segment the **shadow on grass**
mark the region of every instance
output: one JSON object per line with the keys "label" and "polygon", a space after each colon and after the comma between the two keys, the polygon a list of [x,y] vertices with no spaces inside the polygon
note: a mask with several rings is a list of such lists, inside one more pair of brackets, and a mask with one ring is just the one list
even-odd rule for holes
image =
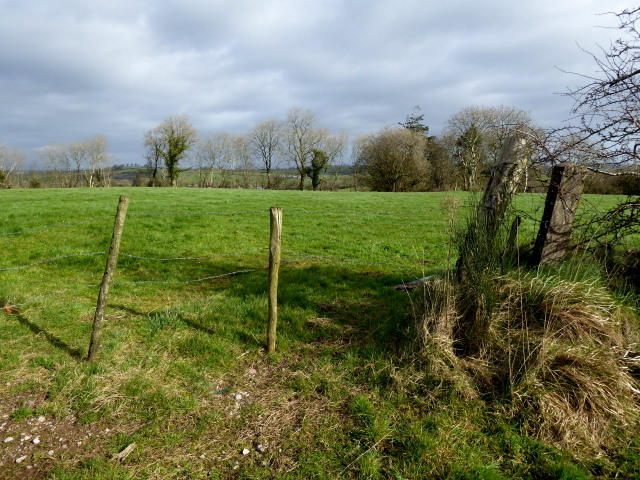
{"label": "shadow on grass", "polygon": [[41,335],[54,347],[66,352],[70,356],[78,360],[86,359],[86,352],[81,351],[78,347],[72,347],[54,335],[48,332],[28,319],[24,314],[13,312],[7,315],[9,315],[15,318],[24,326],[30,329],[36,336]]}
{"label": "shadow on grass", "polygon": [[[407,333],[407,328],[412,321],[411,298],[407,292],[396,291],[393,287],[413,278],[397,274],[363,270],[354,270],[338,265],[288,265],[281,269],[278,292],[279,318],[278,330],[302,341],[329,340],[348,340],[350,345],[356,339],[358,344],[373,344],[385,350],[396,348]],[[227,284],[227,294],[242,300],[247,298],[267,295],[267,275],[252,273],[240,280]],[[294,318],[288,312],[301,311],[307,318]],[[265,309],[264,318],[266,323],[267,313]]]}
{"label": "shadow on grass", "polygon": [[[398,347],[401,339],[406,336],[407,328],[411,321],[411,298],[407,293],[397,291],[392,287],[418,277],[409,275],[338,264],[307,264],[284,264],[280,270],[279,293],[279,333],[285,334],[289,340],[308,342],[328,340],[341,340],[353,345],[376,345],[386,350]],[[262,263],[259,267],[228,262],[211,264],[186,264],[181,268],[179,277],[186,280],[245,270],[253,271],[187,284],[158,285],[158,292],[169,293],[190,302],[216,295],[235,299],[239,307],[225,313],[228,303],[221,299],[216,324],[209,323],[209,314],[202,312],[203,316],[180,314],[180,307],[174,303],[169,308],[179,314],[180,321],[203,334],[215,336],[222,334],[221,329],[232,328],[238,341],[246,344],[261,345],[266,331],[267,315],[266,300],[268,288],[268,272]],[[148,315],[134,305],[112,304],[113,307],[137,316]],[[244,326],[232,325],[238,315],[244,316]],[[256,306],[255,299],[260,299],[260,308]]]}

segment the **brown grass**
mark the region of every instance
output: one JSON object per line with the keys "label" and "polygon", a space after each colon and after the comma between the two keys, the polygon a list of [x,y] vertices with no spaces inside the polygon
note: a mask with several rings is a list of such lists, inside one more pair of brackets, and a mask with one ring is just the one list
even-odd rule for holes
{"label": "brown grass", "polygon": [[458,293],[456,284],[440,280],[425,287],[426,311],[418,326],[418,336],[431,375],[437,375],[453,384],[465,397],[490,393],[496,398],[506,400],[510,414],[522,420],[523,425],[543,439],[578,452],[602,450],[622,439],[620,432],[640,432],[640,382],[629,371],[640,363],[640,358],[631,353],[639,349],[633,342],[637,328],[636,319],[630,322],[607,290],[593,283],[575,282],[552,277],[543,277],[516,272],[494,280],[497,302],[488,318],[483,319],[483,349],[471,355],[455,348],[462,322],[469,321],[469,306],[477,302]]}

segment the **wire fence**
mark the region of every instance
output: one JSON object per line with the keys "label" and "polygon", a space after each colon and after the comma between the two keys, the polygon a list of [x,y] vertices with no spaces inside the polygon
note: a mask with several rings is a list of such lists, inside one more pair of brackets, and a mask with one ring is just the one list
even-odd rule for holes
{"label": "wire fence", "polygon": [[[108,256],[101,284],[91,283],[47,293],[20,301],[2,300],[4,312],[21,314],[19,309],[55,297],[73,295],[83,291],[99,288],[97,307],[95,311],[88,360],[93,360],[98,349],[110,286],[175,285],[189,285],[245,275],[268,269],[268,312],[267,353],[275,351],[275,333],[277,321],[278,271],[281,265],[299,265],[305,262],[320,262],[332,265],[354,265],[370,267],[384,267],[386,274],[392,267],[406,278],[417,270],[424,275],[422,270],[427,251],[448,248],[447,259],[454,248],[451,231],[447,240],[441,243],[435,242],[414,252],[393,255],[387,254],[380,260],[363,259],[355,255],[335,255],[314,251],[312,247],[306,248],[302,251],[281,247],[282,219],[283,208],[273,207],[269,210],[255,210],[239,212],[135,212],[127,214],[128,198],[120,197],[109,252],[102,251],[61,255],[12,266],[0,266],[0,274],[7,275],[11,273],[70,260],[76,261],[82,258]],[[141,255],[129,252],[120,253],[120,241],[126,218],[161,216],[187,217],[256,215],[270,212],[270,247],[244,248],[238,251],[197,255],[163,256]],[[249,261],[227,272],[202,275],[187,279],[159,278],[160,271],[154,272],[157,278],[126,280],[131,277],[146,272],[144,268],[131,272],[118,272],[123,279],[112,283],[113,274],[119,257],[128,259],[120,269],[129,268],[143,262],[203,262],[215,259],[251,256],[251,262],[261,258],[269,250],[268,264],[257,267],[248,265]],[[285,210],[286,214],[317,216],[324,215],[356,215],[361,216],[395,215],[410,216],[413,221],[417,216],[439,212],[452,212],[473,206],[468,204],[433,209],[373,211],[339,209],[323,210],[307,210],[297,209]],[[13,232],[0,233],[0,237],[7,237],[59,228],[95,223],[113,217],[106,215],[81,221],[32,227]],[[490,191],[490,183],[477,212],[485,211],[486,220],[491,217],[489,211],[497,206],[493,202],[501,185],[493,186],[494,192]],[[570,195],[560,200],[558,209],[566,214],[570,209],[570,228],[574,221],[576,204],[571,197],[575,192],[569,191]],[[543,219],[539,220],[526,212],[519,212],[526,219],[540,225],[541,233],[553,220],[546,207],[550,205],[548,195]],[[537,242],[542,238],[539,232],[533,251],[533,257],[542,252]],[[520,220],[514,223],[517,237]],[[587,210],[594,211],[593,205],[587,205]],[[178,274],[183,274],[187,268],[181,268]],[[285,258],[281,263],[281,252]],[[424,280],[413,280],[412,284]],[[406,290],[410,289],[405,281]],[[211,268],[208,264],[202,268]],[[405,244],[404,249],[410,248]]]}
{"label": "wire fence", "polygon": [[[365,260],[356,257],[328,255],[320,252],[283,249],[285,256],[283,264],[288,265],[299,264],[306,261],[316,261],[332,264],[396,267],[394,273],[401,272],[405,274],[421,273],[420,257],[424,257],[426,249],[453,248],[451,240],[423,247],[421,252],[399,255],[374,261]],[[256,268],[242,268],[220,274],[200,276],[196,278],[181,280],[156,279],[112,282],[113,286],[159,285],[186,285],[242,275],[264,270],[269,267],[263,266]],[[270,247],[259,247],[240,251],[193,256],[157,257],[124,253],[119,253],[120,257],[134,260],[156,262],[204,261],[218,258],[235,257],[265,253]],[[284,209],[283,212],[290,214],[319,215],[335,214],[378,215],[417,215],[435,212],[450,212],[451,208],[432,208],[434,209],[377,211],[332,209],[324,210],[312,210]],[[127,217],[159,216],[175,216],[179,217],[200,216],[236,216],[268,213],[270,210],[252,210],[236,212],[174,212],[152,211],[127,213]],[[105,251],[61,255],[21,265],[1,267],[0,273],[27,269],[67,260],[108,255]],[[37,303],[47,298],[68,295],[100,287],[96,282],[34,297],[20,302],[11,303],[6,299],[8,308],[19,307]],[[70,227],[114,219],[111,214],[79,221],[39,226],[12,232],[0,233],[0,237],[22,234],[56,228]],[[520,209],[516,213],[530,221],[540,224],[540,220]],[[471,208],[469,204],[454,208]],[[127,273],[121,272],[120,277]]]}
{"label": "wire fence", "polygon": [[[415,253],[395,256],[377,261],[367,261],[357,257],[333,256],[310,251],[298,252],[291,250],[284,250],[286,257],[283,261],[284,265],[300,264],[305,261],[317,261],[335,264],[348,264],[395,267],[400,271],[407,272],[411,260],[417,259],[425,253]],[[156,262],[205,261],[218,258],[235,257],[265,253],[270,247],[260,247],[240,251],[191,256],[157,257],[123,252],[119,253],[119,257],[134,260]],[[242,275],[267,269],[268,265],[257,268],[242,268],[224,273],[183,280],[156,279],[112,282],[112,286],[163,285],[186,285]],[[287,213],[313,215],[339,214],[376,215],[415,215],[440,211],[448,211],[447,207],[435,209],[378,211],[354,210],[283,210]],[[5,309],[17,308],[37,303],[52,297],[69,296],[87,290],[99,288],[100,283],[90,283],[40,295],[20,301],[10,302],[6,299]],[[125,217],[166,216],[186,217],[193,216],[212,216],[221,215],[225,216],[263,214],[270,210],[252,210],[236,212],[179,212],[149,211],[128,213]],[[76,253],[56,256],[21,265],[0,267],[0,273],[27,269],[72,259],[76,259],[108,255],[106,251],[84,253]],[[0,233],[0,237],[29,233],[56,228],[70,227],[108,220],[113,221],[113,215],[105,215],[84,220],[33,227],[14,232]],[[119,276],[126,276],[121,263]],[[440,247],[447,244],[437,244],[434,248]]]}

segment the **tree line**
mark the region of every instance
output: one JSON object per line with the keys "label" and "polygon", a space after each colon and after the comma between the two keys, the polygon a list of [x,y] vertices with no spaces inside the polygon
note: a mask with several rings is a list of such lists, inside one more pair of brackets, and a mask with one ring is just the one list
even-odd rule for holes
{"label": "tree line", "polygon": [[[186,115],[172,115],[144,134],[145,172],[139,172],[134,182],[135,186],[178,186],[181,173],[188,171],[199,187],[218,187],[251,186],[259,171],[264,181],[258,186],[269,189],[281,187],[282,169],[289,169],[297,178],[297,188],[302,190],[307,186],[314,190],[321,188],[324,173],[331,167],[348,165],[353,188],[383,191],[419,191],[457,189],[471,190],[477,187],[478,172],[495,158],[502,140],[519,128],[533,128],[530,116],[516,107],[496,107],[471,107],[451,116],[441,137],[431,136],[418,107],[395,127],[384,127],[379,132],[349,140],[346,133],[333,133],[328,129],[320,126],[314,112],[300,108],[291,109],[284,119],[271,118],[258,122],[247,134],[231,134],[224,131],[201,136]],[[112,157],[107,153],[108,145],[105,136],[97,135],[87,140],[46,146],[38,152],[51,184],[58,187],[89,187],[110,186]],[[14,172],[21,171],[26,157],[24,153],[0,143],[0,180],[6,186],[17,185]],[[41,186],[32,177],[29,186]]]}
{"label": "tree line", "polygon": [[[503,142],[512,135],[523,136],[529,140],[532,171],[539,171],[557,163],[568,162],[584,164],[593,174],[587,180],[587,187],[599,193],[637,193],[640,189],[640,120],[637,115],[640,110],[640,32],[636,29],[640,7],[616,13],[622,37],[611,43],[610,49],[591,55],[597,67],[597,72],[589,76],[578,75],[587,83],[566,93],[575,101],[567,127],[543,129],[537,126],[528,112],[512,106],[468,107],[450,116],[440,136],[432,135],[419,106],[397,125],[383,127],[377,132],[348,140],[346,133],[334,133],[320,125],[313,112],[299,108],[291,109],[284,119],[269,119],[259,122],[246,134],[236,135],[222,132],[201,136],[185,115],[172,115],[144,134],[146,175],[136,179],[136,185],[178,186],[181,173],[191,169],[201,187],[236,187],[240,175],[242,186],[250,186],[252,177],[261,172],[265,179],[262,188],[278,188],[281,177],[274,172],[287,167],[295,172],[298,190],[308,185],[314,190],[322,187],[322,175],[330,166],[351,163],[352,188],[388,191],[476,190],[482,186],[483,174],[496,162]],[[41,148],[39,154],[53,184],[60,187],[105,186],[110,184],[110,157],[105,136],[97,135],[87,140]],[[0,187],[17,186],[24,171],[25,153],[0,142]],[[37,178],[29,178],[28,186],[40,186]],[[345,158],[349,150],[351,154],[349,163]]]}

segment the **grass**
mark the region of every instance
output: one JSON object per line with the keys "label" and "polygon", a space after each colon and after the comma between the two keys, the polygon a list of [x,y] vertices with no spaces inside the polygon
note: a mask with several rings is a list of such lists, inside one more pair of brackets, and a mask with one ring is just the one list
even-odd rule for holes
{"label": "grass", "polygon": [[[638,475],[639,440],[631,438],[627,449],[613,451],[610,458],[575,459],[571,453],[536,438],[509,417],[489,407],[482,398],[469,400],[405,353],[420,296],[394,290],[392,286],[443,270],[447,265],[449,216],[442,208],[443,200],[455,196],[461,206],[467,201],[463,194],[397,194],[182,189],[2,190],[4,208],[0,216],[0,233],[25,232],[0,237],[4,269],[69,255],[104,252],[108,248],[118,195],[129,195],[130,205],[121,248],[121,256],[111,293],[99,361],[90,365],[85,360],[97,288],[104,266],[105,256],[71,257],[23,269],[0,271],[0,299],[19,306],[17,312],[0,315],[0,426],[0,437],[25,430],[40,414],[53,422],[41,433],[42,446],[30,447],[27,460],[17,465],[12,444],[0,443],[0,478],[16,478],[30,470],[42,478],[60,479],[155,478],[450,478],[581,478]],[[274,204],[284,208],[278,352],[270,357],[264,354],[267,302],[266,291],[269,227],[268,208]],[[240,270],[256,270],[246,274],[194,283],[126,284],[145,281],[182,282]],[[250,253],[186,261],[155,261],[138,258],[202,257],[239,252]],[[540,208],[540,195],[526,195],[518,200],[530,213]],[[143,213],[260,212],[241,215],[135,215]],[[135,449],[122,461],[112,457],[135,442]],[[524,221],[522,235],[535,231],[535,223]],[[32,231],[43,225],[76,224]],[[591,202],[610,202],[606,197],[591,197]],[[59,437],[69,441],[67,450],[60,447]],[[393,214],[358,212],[422,212]],[[361,263],[326,260],[350,259]]]}

